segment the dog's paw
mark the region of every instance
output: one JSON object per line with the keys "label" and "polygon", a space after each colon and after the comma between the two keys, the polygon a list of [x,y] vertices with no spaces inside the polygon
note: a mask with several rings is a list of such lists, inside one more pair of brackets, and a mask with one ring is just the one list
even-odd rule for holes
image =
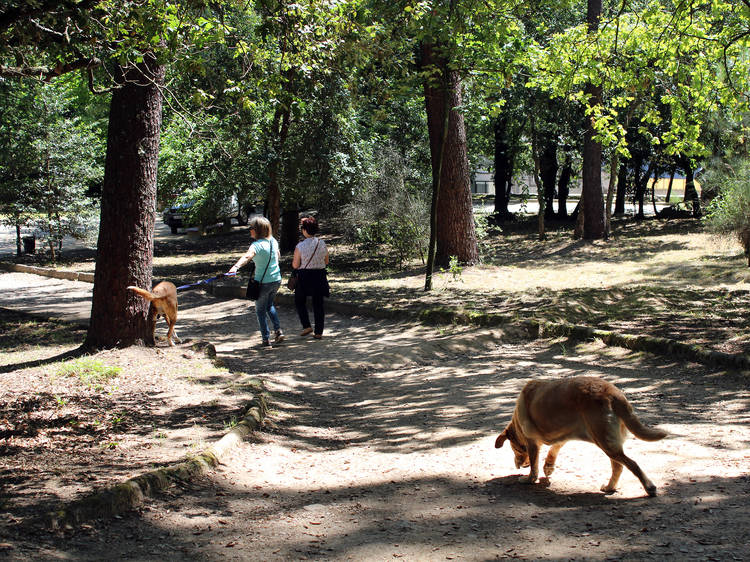
{"label": "dog's paw", "polygon": [[545,476],[549,477],[553,473],[555,469],[555,465],[553,464],[546,464],[545,462],[543,469]]}
{"label": "dog's paw", "polygon": [[524,484],[534,484],[536,480],[536,476],[526,475],[519,477],[519,483]]}
{"label": "dog's paw", "polygon": [[606,484],[601,486],[600,490],[604,493],[608,495],[614,494],[617,490],[616,487]]}

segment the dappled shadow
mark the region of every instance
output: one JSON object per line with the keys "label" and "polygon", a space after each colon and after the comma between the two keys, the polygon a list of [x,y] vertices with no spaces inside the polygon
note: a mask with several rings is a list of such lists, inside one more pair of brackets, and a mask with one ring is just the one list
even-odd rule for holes
{"label": "dappled shadow", "polygon": [[[501,478],[485,482],[428,476],[359,486],[332,486],[322,490],[301,491],[260,487],[248,489],[220,479],[188,485],[178,497],[165,493],[158,499],[177,515],[167,525],[152,517],[134,514],[110,523],[95,522],[65,539],[41,534],[40,545],[75,558],[94,559],[106,552],[110,556],[126,546],[128,556],[141,559],[162,555],[174,560],[219,560],[231,556],[264,560],[331,559],[425,559],[464,558],[486,560],[504,556],[528,559],[559,558],[631,559],[699,556],[711,559],[741,558],[746,545],[747,497],[733,494],[747,485],[747,478],[711,478],[698,482],[674,482],[666,495],[653,498],[625,498],[594,493],[559,494],[552,488],[514,484]],[[6,540],[19,530],[11,527],[4,532]],[[265,539],[255,546],[252,537],[262,533]]]}
{"label": "dappled shadow", "polygon": [[[112,539],[125,536],[154,537],[149,541],[127,541],[128,551],[142,557],[222,559],[230,542],[253,548],[239,537],[248,537],[248,525],[265,534],[266,552],[249,551],[259,559],[294,559],[305,557],[380,558],[429,551],[442,558],[455,551],[479,560],[504,554],[542,559],[549,541],[564,543],[578,557],[656,556],[692,552],[718,557],[745,547],[738,523],[748,514],[747,477],[725,478],[711,476],[711,455],[719,451],[743,452],[750,446],[745,429],[750,421],[750,397],[744,377],[646,355],[593,352],[571,340],[542,341],[518,345],[493,332],[455,327],[438,329],[397,322],[329,314],[323,341],[304,340],[292,332],[296,322],[292,308],[280,305],[283,325],[289,328],[287,343],[263,354],[248,341],[258,338],[253,309],[244,301],[218,301],[197,290],[182,297],[178,331],[225,346],[219,354],[230,368],[264,379],[271,389],[274,412],[269,436],[281,439],[297,454],[355,449],[373,451],[385,463],[396,455],[440,454],[456,447],[469,446],[500,431],[510,417],[519,389],[531,378],[584,374],[604,376],[622,387],[644,423],[665,427],[679,444],[660,443],[679,464],[682,444],[692,445],[705,459],[707,474],[694,481],[659,479],[665,494],[654,498],[599,494],[598,483],[580,482],[580,488],[562,494],[554,479],[550,486],[521,486],[506,451],[487,451],[487,462],[497,462],[501,475],[478,481],[468,470],[465,478],[414,472],[407,477],[387,475],[392,467],[382,464],[382,478],[368,483],[316,486],[301,479],[299,489],[285,489],[259,480],[256,486],[234,486],[229,479],[187,486],[190,494],[162,495],[184,519],[184,526],[161,526],[158,520],[134,517],[88,528],[95,540],[48,544],[75,556]],[[159,423],[188,425],[194,412],[191,408],[174,408]],[[299,519],[290,520],[302,511],[306,522],[317,512],[309,506],[322,505],[327,515],[300,531]],[[48,498],[32,501],[26,513],[38,513],[52,506]],[[560,469],[573,471],[572,483],[577,481],[575,458],[561,457]],[[654,458],[642,453],[634,455],[652,477]],[[593,463],[609,466],[604,454],[589,445]],[[18,485],[18,474],[2,474],[6,484]],[[229,412],[210,412],[214,423]],[[71,486],[78,476],[72,473],[64,483]],[[684,540],[685,527],[691,528],[690,542]],[[156,401],[144,394],[137,402]]]}
{"label": "dappled shadow", "polygon": [[[405,311],[415,316],[424,310],[468,311],[484,316],[491,314],[500,321],[534,318],[632,334],[650,335],[702,345],[715,350],[731,353],[750,353],[750,337],[744,320],[750,313],[750,300],[746,292],[695,288],[685,283],[689,278],[689,269],[673,274],[675,280],[671,283],[664,282],[656,286],[639,285],[593,288],[539,289],[522,292],[482,290],[474,290],[456,285],[447,290],[426,293],[420,289],[399,287],[378,287],[371,290],[356,286],[356,282],[336,280],[336,300],[342,302],[350,302],[376,309]],[[678,275],[682,275],[683,283],[677,280]],[[659,275],[659,271],[653,270],[652,275]]]}
{"label": "dappled shadow", "polygon": [[[218,403],[193,403],[165,410],[163,393],[145,389],[138,392],[114,394],[103,389],[89,388],[89,393],[77,394],[36,392],[30,399],[9,394],[0,399],[0,460],[0,489],[4,491],[8,516],[19,518],[33,518],[54,509],[74,488],[80,492],[93,485],[124,481],[127,477],[152,470],[157,466],[148,450],[159,446],[159,442],[169,437],[174,443],[173,452],[161,453],[160,458],[168,457],[167,463],[180,461],[189,450],[180,447],[193,447],[198,444],[184,439],[182,430],[199,425],[205,434],[221,435],[227,428],[228,421],[241,417],[241,406]],[[35,466],[34,478],[29,478],[26,466]],[[118,453],[122,447],[136,450],[123,454]]]}
{"label": "dappled shadow", "polygon": [[665,242],[660,240],[656,242],[644,234],[639,236],[623,235],[617,231],[612,235],[617,242],[574,240],[569,232],[550,233],[546,241],[539,241],[537,235],[531,235],[520,244],[517,236],[505,240],[502,234],[486,242],[485,261],[488,265],[511,266],[521,267],[525,266],[538,267],[549,260],[563,259],[566,266],[589,263],[600,245],[608,245],[606,259],[614,263],[623,261],[642,263],[650,260],[655,256],[666,252],[683,250],[689,247],[688,241],[673,241]]}
{"label": "dappled shadow", "polygon": [[[515,398],[525,380],[554,373],[567,376],[589,374],[604,376],[620,384],[635,406],[649,413],[653,423],[697,423],[700,416],[735,396],[737,412],[732,423],[750,423],[748,400],[741,377],[713,374],[699,366],[674,363],[649,356],[603,365],[567,358],[563,350],[575,348],[576,342],[568,341],[551,348],[543,347],[529,356],[529,350],[473,330],[440,330],[358,318],[348,319],[331,314],[327,327],[335,336],[317,343],[293,337],[270,356],[227,352],[225,358],[227,364],[242,371],[259,373],[271,383],[278,407],[290,411],[290,421],[279,422],[278,430],[298,442],[298,447],[337,448],[365,443],[382,451],[427,450],[467,443],[481,435],[498,432],[510,417]],[[305,428],[323,425],[347,429],[345,442],[339,437],[330,440],[308,433]],[[692,403],[689,386],[699,384],[706,399],[699,404]],[[243,321],[251,332],[254,319],[248,311]],[[674,375],[682,369],[691,370],[689,380]],[[437,428],[451,428],[446,434]]]}

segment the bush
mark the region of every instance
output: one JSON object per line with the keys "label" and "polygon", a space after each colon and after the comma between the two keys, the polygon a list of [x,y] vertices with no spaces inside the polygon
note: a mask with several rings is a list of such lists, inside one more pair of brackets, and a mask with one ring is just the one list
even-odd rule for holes
{"label": "bush", "polygon": [[750,268],[750,159],[745,158],[739,161],[734,165],[726,165],[717,170],[707,173],[703,181],[707,186],[718,194],[709,204],[705,221],[709,230],[718,234],[736,236],[742,245]]}
{"label": "bush", "polygon": [[354,196],[351,203],[345,206],[343,212],[343,223],[347,237],[358,246],[359,250],[368,255],[384,256],[383,250],[394,255],[399,267],[411,259],[420,258],[424,263],[429,236],[429,202],[425,193],[407,181],[408,171],[402,158],[394,150],[385,150],[380,158],[377,171]]}

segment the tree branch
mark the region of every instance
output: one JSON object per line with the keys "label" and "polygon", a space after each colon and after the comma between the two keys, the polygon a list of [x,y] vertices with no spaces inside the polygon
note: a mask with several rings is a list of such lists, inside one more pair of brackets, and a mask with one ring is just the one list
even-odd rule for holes
{"label": "tree branch", "polygon": [[43,66],[28,66],[10,67],[0,65],[0,76],[14,78],[34,78],[45,81],[49,81],[63,74],[82,69],[92,69],[101,64],[101,60],[94,58],[80,58],[73,61],[66,63],[61,62],[53,67]]}
{"label": "tree branch", "polygon": [[27,4],[10,8],[0,13],[0,30],[5,30],[15,24],[45,15],[68,11],[81,13],[94,7],[104,1],[102,0],[82,0],[78,1],[72,0],[45,0],[37,5],[33,4]]}

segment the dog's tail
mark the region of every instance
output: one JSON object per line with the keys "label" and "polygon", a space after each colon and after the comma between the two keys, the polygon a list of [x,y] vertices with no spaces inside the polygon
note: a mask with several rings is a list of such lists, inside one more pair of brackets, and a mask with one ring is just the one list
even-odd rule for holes
{"label": "dog's tail", "polygon": [[127,289],[132,291],[136,293],[148,301],[152,301],[158,297],[152,293],[148,291],[135,286],[128,286]]}
{"label": "dog's tail", "polygon": [[636,437],[642,440],[649,441],[657,441],[669,435],[665,431],[658,429],[646,427],[635,415],[633,408],[623,393],[620,392],[612,396],[611,404],[616,415],[622,420],[629,431]]}

